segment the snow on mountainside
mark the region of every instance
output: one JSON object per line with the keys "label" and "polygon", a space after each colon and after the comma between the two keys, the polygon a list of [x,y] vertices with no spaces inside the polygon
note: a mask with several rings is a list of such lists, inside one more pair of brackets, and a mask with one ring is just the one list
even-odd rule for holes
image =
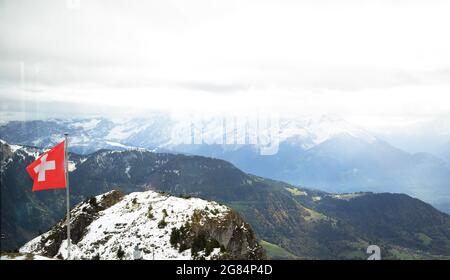
{"label": "snow on mountainside", "polygon": [[[87,200],[79,204],[71,211],[72,239],[71,256],[75,259],[226,259],[259,259],[264,258],[263,250],[258,244],[251,228],[234,212],[229,208],[220,204],[195,198],[188,199],[175,197],[151,191],[131,193],[125,196],[117,190]],[[20,253],[32,253],[49,257],[66,258],[67,254],[67,238],[64,219],[49,231],[37,237],[26,244],[20,249]]]}
{"label": "snow on mountainside", "polygon": [[317,118],[310,118],[291,120],[293,119],[285,119],[280,121],[280,141],[283,142],[283,141],[295,139],[300,147],[306,150],[322,143],[334,137],[342,134],[346,134],[370,144],[375,142],[378,139],[363,129],[351,124],[339,117],[332,115],[324,115]]}
{"label": "snow on mountainside", "polygon": [[[0,139],[1,146],[3,150],[5,158],[2,159],[0,166],[0,170],[3,171],[13,159],[13,154],[23,159],[27,156],[29,156],[36,159],[50,149],[42,149],[34,147],[17,145],[10,144],[2,139]],[[86,160],[86,158],[82,156],[81,157],[77,155],[75,159],[69,159],[68,164],[68,168],[69,172],[75,171],[78,164]]]}
{"label": "snow on mountainside", "polygon": [[[155,114],[151,118],[143,119],[131,119],[111,120],[102,118],[82,119],[54,119],[42,121],[30,121],[24,122],[12,121],[0,126],[0,137],[11,143],[44,147],[49,147],[59,142],[63,133],[67,131],[70,135],[71,146],[73,150],[79,153],[89,153],[103,148],[120,149],[129,149],[137,147],[150,149],[159,148],[177,150],[177,144],[191,144],[191,130],[192,126],[203,135],[202,139],[198,138],[194,140],[196,144],[207,143],[221,143],[225,136],[227,143],[236,139],[239,143],[244,142],[256,135],[249,135],[256,132],[256,126],[249,130],[249,126],[257,124],[247,119],[240,120],[217,117],[209,119],[175,119],[165,114]],[[370,143],[375,142],[376,138],[360,128],[355,126],[336,116],[325,115],[318,118],[284,119],[279,119],[279,137],[281,142],[286,141],[294,142],[304,149],[309,149],[339,134],[347,134]],[[260,135],[267,134],[268,128],[263,125],[259,125]],[[233,148],[228,144],[224,149]]]}
{"label": "snow on mountainside", "polygon": [[2,175],[8,167],[14,163],[14,157],[16,156],[23,160],[27,157],[31,157],[35,159],[39,156],[42,151],[40,149],[9,144],[2,139],[0,139],[0,144],[2,157],[0,163],[0,172]]}

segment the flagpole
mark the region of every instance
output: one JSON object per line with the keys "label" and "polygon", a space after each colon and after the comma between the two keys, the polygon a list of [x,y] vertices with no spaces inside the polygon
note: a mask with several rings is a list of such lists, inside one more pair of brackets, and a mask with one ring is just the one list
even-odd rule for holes
{"label": "flagpole", "polygon": [[70,258],[70,247],[71,243],[70,232],[70,207],[69,186],[69,181],[68,160],[68,149],[67,151],[68,145],[68,133],[65,133],[65,150],[64,148],[65,156],[65,170],[66,190],[66,195],[67,215],[66,219],[67,229],[67,260],[71,259]]}

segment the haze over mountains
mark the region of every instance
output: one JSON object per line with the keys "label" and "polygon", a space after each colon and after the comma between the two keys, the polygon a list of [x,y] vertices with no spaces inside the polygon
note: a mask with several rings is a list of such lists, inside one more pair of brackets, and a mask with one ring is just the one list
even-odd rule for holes
{"label": "haze over mountains", "polygon": [[444,156],[442,156],[446,161],[449,167],[450,165],[450,141],[449,141],[441,147],[441,154]]}
{"label": "haze over mountains", "polygon": [[[121,150],[126,149],[143,148],[156,151],[166,151],[200,155],[227,160],[246,172],[261,176],[284,181],[294,185],[320,189],[331,192],[347,192],[364,191],[405,193],[423,200],[450,214],[450,171],[448,163],[450,156],[450,146],[437,149],[436,156],[429,153],[409,153],[395,147],[376,136],[336,116],[328,115],[316,118],[279,119],[271,128],[264,119],[240,118],[231,118],[185,119],[181,121],[163,113],[156,113],[147,118],[115,121],[103,118],[61,120],[57,119],[20,122],[12,121],[0,126],[0,137],[11,143],[43,147],[49,147],[60,141],[62,133],[67,132],[71,135],[70,142],[71,151],[82,154],[91,153],[103,148]],[[276,146],[276,152],[268,155],[260,154],[263,140]]]}

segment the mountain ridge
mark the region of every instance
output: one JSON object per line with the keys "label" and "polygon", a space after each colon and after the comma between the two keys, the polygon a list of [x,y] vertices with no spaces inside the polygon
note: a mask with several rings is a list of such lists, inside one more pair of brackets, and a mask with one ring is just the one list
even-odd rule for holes
{"label": "mountain ridge", "polygon": [[[355,195],[330,194],[322,191],[295,187],[286,183],[263,178],[243,172],[228,162],[199,156],[191,156],[171,154],[159,154],[141,150],[123,151],[113,151],[101,150],[78,162],[70,175],[72,190],[73,201],[81,201],[92,195],[106,192],[118,187],[126,193],[150,190],[161,191],[184,197],[192,196],[219,201],[238,211],[251,224],[259,238],[286,249],[301,258],[364,258],[364,250],[370,243],[377,242],[385,250],[388,258],[397,258],[393,251],[408,252],[408,256],[435,258],[442,254],[447,255],[450,250],[448,237],[438,232],[448,233],[450,227],[444,223],[438,226],[435,231],[424,228],[402,228],[413,233],[404,238],[401,234],[390,240],[381,235],[361,230],[365,227],[342,214],[331,211],[339,202]],[[11,171],[25,183],[17,185],[12,181],[2,181],[22,188],[25,194],[31,183],[23,168],[33,157],[28,158],[16,157],[15,168],[3,173],[2,177]],[[64,201],[63,193],[53,192],[42,194],[34,207],[35,196],[25,198],[32,203],[24,206],[36,210],[48,204],[54,206],[52,201]],[[53,209],[50,214],[45,223],[49,226],[64,214],[64,202],[57,206],[59,212]],[[443,216],[444,221],[448,221],[450,217],[432,208],[424,208],[431,217]],[[391,221],[386,224],[380,224],[380,230],[387,230],[398,221]],[[408,197],[408,203],[421,205],[426,203]],[[5,204],[15,209],[23,209],[21,205]],[[424,248],[422,239],[431,240]],[[384,211],[379,211],[375,217],[381,218]],[[28,228],[35,226],[37,222],[29,223]],[[8,149],[2,144],[2,152]],[[390,194],[393,198],[395,203],[397,196]],[[398,245],[408,245],[410,249]],[[367,196],[366,192],[361,194],[362,197]],[[324,202],[328,208],[322,208]],[[2,193],[9,189],[2,188]],[[2,216],[9,212],[2,211]],[[35,227],[33,233],[38,234]],[[440,249],[435,244],[441,244]],[[414,206],[410,211],[414,213]],[[19,223],[23,220],[15,219]]]}
{"label": "mountain ridge", "polygon": [[[247,142],[254,138],[249,128],[235,120],[236,129],[228,131],[223,126],[227,120],[218,118],[196,123],[192,132],[192,120],[178,121],[165,114],[155,114],[146,119],[132,119],[120,121],[100,118],[63,120],[59,119],[22,122],[15,121],[0,125],[0,137],[12,143],[49,147],[61,140],[60,135],[67,131],[71,136],[71,151],[83,154],[88,154],[101,149],[125,150],[143,148],[153,151],[199,155],[221,159],[231,162],[243,171],[265,177],[284,181],[297,186],[307,186],[333,192],[345,192],[366,191],[383,192],[387,191],[405,193],[423,200],[449,213],[450,197],[450,170],[448,164],[440,161],[429,154],[410,154],[394,147],[388,143],[364,130],[336,116],[324,116],[316,118],[294,119],[280,119],[279,148],[275,155],[261,155],[257,144],[210,144],[227,138]],[[204,139],[197,139],[198,133],[204,133]]]}

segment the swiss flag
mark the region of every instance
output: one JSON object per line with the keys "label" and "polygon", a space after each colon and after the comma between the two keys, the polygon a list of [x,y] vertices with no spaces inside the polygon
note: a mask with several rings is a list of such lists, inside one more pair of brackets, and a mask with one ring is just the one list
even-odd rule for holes
{"label": "swiss flag", "polygon": [[63,141],[52,149],[42,155],[35,161],[28,166],[26,170],[34,181],[32,192],[37,191],[49,189],[62,188],[66,188],[65,167],[65,142]]}

